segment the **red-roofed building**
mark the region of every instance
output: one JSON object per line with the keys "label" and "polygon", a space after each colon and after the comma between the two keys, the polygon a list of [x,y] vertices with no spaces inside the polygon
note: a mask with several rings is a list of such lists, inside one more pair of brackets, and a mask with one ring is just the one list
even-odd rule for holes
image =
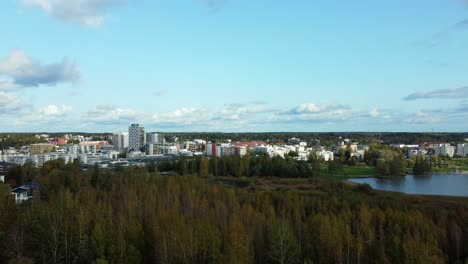
{"label": "red-roofed building", "polygon": [[66,145],[67,143],[67,139],[65,138],[56,138],[52,139],[50,143],[56,145]]}

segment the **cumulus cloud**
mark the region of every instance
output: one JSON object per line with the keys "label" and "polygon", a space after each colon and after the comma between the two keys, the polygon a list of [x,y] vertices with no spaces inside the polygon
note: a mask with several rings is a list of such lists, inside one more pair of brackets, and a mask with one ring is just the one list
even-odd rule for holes
{"label": "cumulus cloud", "polygon": [[466,87],[461,87],[449,89],[442,89],[430,91],[429,92],[415,93],[411,94],[405,97],[404,100],[431,99],[429,98],[448,99],[457,99],[461,98],[468,97],[468,86],[464,86]]}
{"label": "cumulus cloud", "polygon": [[181,108],[176,110],[167,112],[156,113],[152,116],[153,122],[157,123],[170,124],[190,124],[209,121],[213,119],[213,115],[210,111],[206,109],[196,108]]}
{"label": "cumulus cloud", "polygon": [[441,118],[431,113],[420,111],[415,112],[417,113],[412,114],[403,120],[404,123],[413,124],[421,124],[436,123],[441,121]]}
{"label": "cumulus cloud", "polygon": [[7,91],[16,90],[20,88],[21,88],[21,86],[14,83],[10,80],[0,80],[0,91]]}
{"label": "cumulus cloud", "polygon": [[12,93],[9,93],[4,91],[0,91],[0,115],[13,115],[18,114],[21,110],[27,106],[27,104],[20,98],[16,95]]}
{"label": "cumulus cloud", "polygon": [[22,0],[22,4],[27,7],[37,7],[41,9],[50,16],[61,21],[81,24],[90,27],[99,27],[105,20],[108,16],[107,11],[127,0]]}
{"label": "cumulus cloud", "polygon": [[136,121],[141,121],[145,119],[145,114],[136,110],[128,108],[124,108],[110,105],[101,105],[93,109],[88,111],[83,119],[87,122],[99,124],[125,124]]}
{"label": "cumulus cloud", "polygon": [[10,89],[20,87],[30,87],[42,85],[55,85],[64,82],[75,82],[81,79],[81,71],[77,64],[65,58],[60,63],[47,64],[43,65],[38,61],[31,59],[23,50],[13,50],[8,57],[0,61],[0,77],[8,78],[10,80],[3,80],[0,83],[0,90]]}
{"label": "cumulus cloud", "polygon": [[337,111],[348,110],[350,109],[350,107],[346,105],[334,103],[326,103],[322,104],[310,103],[304,103],[295,108],[290,111],[290,113],[301,114],[311,114],[324,113],[328,113]]}
{"label": "cumulus cloud", "polygon": [[23,124],[26,123],[34,123],[34,125],[47,124],[52,124],[56,127],[60,122],[60,125],[68,123],[68,116],[72,111],[72,106],[62,105],[49,104],[49,105],[36,109],[32,109],[32,108],[19,118],[17,120],[18,122]]}
{"label": "cumulus cloud", "polygon": [[158,124],[184,126],[189,125],[193,125],[198,123],[202,123],[206,125],[217,125],[221,126],[251,122],[255,119],[256,115],[271,112],[271,109],[265,109],[263,105],[257,105],[250,103],[233,103],[225,105],[219,109],[214,110],[203,108],[188,108],[186,107],[167,112],[162,112],[153,114],[152,121]]}
{"label": "cumulus cloud", "polygon": [[229,104],[225,105],[221,111],[217,114],[217,118],[219,119],[232,120],[237,120],[249,118],[256,114],[260,113],[264,113],[269,111],[271,110],[266,109],[261,105],[263,104],[252,104],[232,103],[234,104]]}
{"label": "cumulus cloud", "polygon": [[64,105],[60,106],[54,105],[52,104],[40,109],[40,113],[46,116],[62,116],[72,111],[72,107]]}
{"label": "cumulus cloud", "polygon": [[373,108],[369,113],[369,114],[371,117],[375,117],[375,118],[380,116],[380,113],[378,109],[377,108]]}
{"label": "cumulus cloud", "polygon": [[365,114],[361,111],[353,110],[350,106],[342,104],[334,103],[305,103],[297,106],[287,111],[282,111],[276,112],[269,118],[271,121],[284,122],[299,122],[303,121],[318,122],[344,121],[361,117]]}

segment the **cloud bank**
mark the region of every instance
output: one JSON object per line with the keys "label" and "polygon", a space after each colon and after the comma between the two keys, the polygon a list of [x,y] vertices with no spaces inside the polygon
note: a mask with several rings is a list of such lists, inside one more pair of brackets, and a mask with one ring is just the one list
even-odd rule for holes
{"label": "cloud bank", "polygon": [[22,0],[22,4],[27,7],[34,7],[42,9],[47,14],[56,19],[64,22],[80,24],[89,27],[97,27],[101,26],[108,16],[106,11],[126,1],[124,0]]}
{"label": "cloud bank", "polygon": [[468,97],[468,86],[463,86],[465,87],[461,87],[449,89],[442,89],[419,93],[413,93],[405,97],[404,96],[404,100],[411,101],[411,100],[426,99],[436,98],[441,99],[458,99]]}
{"label": "cloud bank", "polygon": [[23,50],[13,50],[7,58],[0,60],[0,77],[6,78],[8,80],[0,80],[0,90],[10,90],[22,87],[33,87],[43,85],[54,85],[65,82],[75,82],[80,80],[82,76],[79,66],[75,63],[65,58],[61,62],[49,64],[43,64],[38,61],[31,59]]}

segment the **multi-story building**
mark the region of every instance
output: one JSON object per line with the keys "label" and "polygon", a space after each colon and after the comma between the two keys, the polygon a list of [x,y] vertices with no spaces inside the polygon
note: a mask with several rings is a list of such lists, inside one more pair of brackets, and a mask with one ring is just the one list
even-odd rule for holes
{"label": "multi-story building", "polygon": [[31,155],[44,153],[46,152],[50,152],[54,150],[55,148],[56,147],[52,144],[40,143],[36,144],[31,144],[30,147],[30,153]]}
{"label": "multi-story building", "polygon": [[120,132],[122,133],[117,133],[113,134],[112,139],[114,150],[121,151],[129,147],[129,133],[127,132]]}
{"label": "multi-story building", "polygon": [[234,155],[240,156],[241,157],[247,154],[247,147],[245,146],[233,146],[231,150],[231,151],[233,154]]}
{"label": "multi-story building", "polygon": [[140,124],[132,124],[129,128],[129,143],[128,150],[131,151],[139,151],[146,143],[146,136],[144,127],[139,125]]}
{"label": "multi-story building", "polygon": [[151,144],[161,144],[166,143],[163,141],[165,141],[162,133],[155,132],[151,132],[146,134],[146,143]]}
{"label": "multi-story building", "polygon": [[334,159],[334,153],[331,151],[322,150],[320,151],[316,151],[316,155],[317,157],[321,157],[324,161],[333,161]]}
{"label": "multi-story building", "polygon": [[457,148],[456,150],[457,155],[462,156],[468,156],[468,143],[465,143],[461,144],[457,144]]}
{"label": "multi-story building", "polygon": [[436,157],[437,156],[440,156],[438,155],[453,157],[455,153],[455,147],[450,145],[449,143],[444,143],[440,144],[436,144],[434,147]]}
{"label": "multi-story building", "polygon": [[38,167],[42,167],[45,162],[54,160],[63,159],[65,163],[66,164],[74,161],[74,155],[61,152],[51,152],[53,153],[48,153],[32,155],[29,159],[31,161]]}

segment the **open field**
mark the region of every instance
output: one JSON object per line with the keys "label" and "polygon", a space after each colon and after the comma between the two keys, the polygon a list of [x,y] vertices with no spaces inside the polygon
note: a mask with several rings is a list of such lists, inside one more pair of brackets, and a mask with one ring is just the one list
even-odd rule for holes
{"label": "open field", "polygon": [[356,166],[349,166],[345,165],[344,167],[343,165],[343,170],[341,173],[337,173],[331,174],[327,171],[327,167],[326,166],[322,166],[321,170],[321,174],[325,177],[335,178],[337,179],[358,178],[374,177],[378,176],[378,174],[375,168],[376,167],[360,165]]}

